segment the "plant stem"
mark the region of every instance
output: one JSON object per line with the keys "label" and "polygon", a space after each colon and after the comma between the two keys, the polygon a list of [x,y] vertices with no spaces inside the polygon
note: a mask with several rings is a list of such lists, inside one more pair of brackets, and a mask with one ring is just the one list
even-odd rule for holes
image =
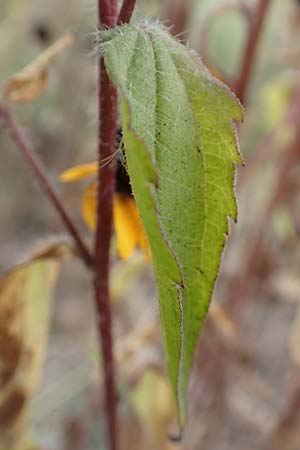
{"label": "plant stem", "polygon": [[167,2],[165,14],[166,20],[171,24],[170,31],[171,33],[182,41],[186,41],[187,36],[186,29],[189,17],[190,12],[193,6],[194,0],[170,0]]}
{"label": "plant stem", "polygon": [[124,0],[118,17],[117,24],[120,25],[124,23],[129,23],[130,20],[137,0]]}
{"label": "plant stem", "polygon": [[237,96],[238,96],[242,103],[244,102],[246,93],[248,88],[250,79],[252,72],[257,46],[262,31],[263,25],[266,15],[267,10],[270,4],[270,0],[257,0],[257,5],[252,17],[252,19],[250,23],[250,27],[246,44],[243,54],[241,67],[240,74],[235,84],[235,92]]}
{"label": "plant stem", "polygon": [[[99,90],[98,94],[99,112],[98,141],[98,161],[112,159],[111,163],[98,168],[97,217],[97,222],[95,240],[95,272],[94,277],[96,309],[98,316],[98,328],[101,339],[102,357],[104,373],[105,397],[105,403],[108,431],[109,446],[110,450],[117,450],[118,446],[117,431],[117,398],[116,394],[112,326],[112,319],[109,290],[110,243],[112,232],[112,222],[113,200],[115,185],[115,165],[113,155],[115,151],[116,134],[117,130],[116,121],[116,110],[117,106],[115,89],[108,77],[103,59],[100,55],[99,62]],[[117,0],[98,0],[98,11],[99,29],[106,27],[114,27],[118,23],[129,22],[136,1],[124,0],[118,20],[117,17]]]}
{"label": "plant stem", "polygon": [[[117,450],[117,402],[113,350],[112,319],[109,290],[110,243],[112,232],[112,217],[113,199],[115,184],[115,165],[112,158],[111,163],[98,168],[97,221],[95,239],[95,270],[94,274],[95,296],[99,334],[101,339],[102,359],[104,374],[104,384],[105,410],[107,422],[109,446],[110,450]],[[115,150],[116,128],[116,92],[108,77],[102,56],[99,58],[99,83],[98,90],[99,115],[98,134],[98,161],[106,160],[112,156]],[[117,18],[117,9],[116,0],[98,0],[99,28],[115,26]]]}
{"label": "plant stem", "polygon": [[93,258],[90,252],[86,246],[75,224],[55,191],[55,189],[51,182],[43,165],[34,151],[30,142],[17,122],[13,117],[10,110],[7,106],[0,104],[0,117],[23,156],[34,174],[38,180],[42,189],[60,216],[66,229],[73,239],[76,245],[79,254],[85,264],[90,268],[93,264]]}
{"label": "plant stem", "polygon": [[[112,161],[111,163],[103,166],[99,172],[98,179],[98,191],[97,224],[95,242],[95,285],[96,303],[102,347],[103,363],[105,381],[106,411],[108,423],[108,429],[110,445],[110,450],[116,450],[117,446],[116,441],[116,404],[115,381],[113,354],[112,323],[109,293],[109,287],[110,243],[112,231],[112,206],[115,182],[115,166]],[[101,119],[99,127],[99,161],[104,160],[113,154],[115,145],[116,127],[116,98],[114,90],[109,81],[105,70],[103,61],[101,59],[100,66],[100,91],[102,94],[100,98],[100,115]]]}

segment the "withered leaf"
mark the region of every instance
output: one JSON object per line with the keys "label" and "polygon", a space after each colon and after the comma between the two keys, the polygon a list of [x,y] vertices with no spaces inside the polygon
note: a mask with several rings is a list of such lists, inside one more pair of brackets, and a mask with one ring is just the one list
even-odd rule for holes
{"label": "withered leaf", "polygon": [[181,450],[177,443],[174,448],[174,445],[168,438],[168,432],[172,432],[172,425],[176,416],[176,408],[171,389],[165,376],[158,372],[149,368],[142,375],[139,381],[131,393],[130,397],[133,409],[138,418],[140,419],[153,445],[149,448],[158,448],[162,450],[169,450],[176,449]]}
{"label": "withered leaf", "polygon": [[35,99],[42,94],[47,84],[48,78],[48,73],[55,59],[64,49],[72,44],[73,38],[70,33],[66,33],[28,65],[8,80],[4,90],[4,96],[5,100],[11,103],[23,103],[31,101]]}
{"label": "withered leaf", "polygon": [[0,278],[0,450],[15,450],[21,448],[19,443],[23,441],[29,403],[39,378],[44,357],[48,333],[51,299],[59,267],[59,262],[67,253],[67,242],[60,242],[56,241],[41,247],[18,265],[12,269],[5,272]]}
{"label": "withered leaf", "polygon": [[299,366],[300,368],[300,308],[299,308],[293,323],[289,341],[289,345],[291,357],[295,364]]}

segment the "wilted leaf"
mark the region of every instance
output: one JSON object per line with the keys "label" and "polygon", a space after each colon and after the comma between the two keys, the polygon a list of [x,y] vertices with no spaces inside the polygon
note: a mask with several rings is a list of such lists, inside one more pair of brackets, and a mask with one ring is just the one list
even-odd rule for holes
{"label": "wilted leaf", "polygon": [[168,368],[172,386],[177,398],[181,424],[185,421],[187,383],[191,368],[195,346],[208,308],[214,283],[219,269],[221,255],[228,230],[228,215],[236,220],[237,210],[233,187],[235,170],[234,163],[242,161],[237,146],[233,121],[242,119],[242,108],[236,99],[225,86],[211,77],[196,56],[175,40],[156,24],[146,23],[136,27],[127,25],[100,33],[101,46],[109,75],[116,86],[121,97],[123,135],[128,169],[136,202],[139,209],[150,244],[159,292],[160,312]]}
{"label": "wilted leaf", "polygon": [[0,450],[19,449],[22,441],[28,406],[39,377],[44,356],[48,332],[50,304],[58,269],[58,261],[68,253],[67,249],[68,243],[57,242],[42,247],[15,268],[7,271],[0,279]]}
{"label": "wilted leaf", "polygon": [[[39,259],[48,259],[65,260],[76,256],[76,249],[72,242],[67,238],[64,239],[60,238],[54,237],[46,240],[41,241],[41,243],[35,246],[31,253],[26,255],[20,262],[13,267],[13,270],[21,268]],[[4,271],[4,275],[12,271],[12,269],[8,269]]]}
{"label": "wilted leaf", "polygon": [[176,415],[176,409],[173,398],[172,392],[167,381],[163,375],[153,370],[149,369],[144,372],[139,381],[131,393],[131,399],[134,410],[149,434],[154,448],[158,448],[161,450],[170,450],[172,445],[168,440],[168,434],[170,431],[170,427]]}
{"label": "wilted leaf", "polygon": [[289,342],[290,350],[291,355],[294,362],[300,367],[300,308],[299,308],[295,319],[293,324]]}
{"label": "wilted leaf", "polygon": [[5,100],[12,103],[23,103],[31,101],[37,98],[44,90],[47,84],[48,78],[48,72],[55,59],[64,49],[72,44],[73,40],[71,33],[67,33],[59,39],[27,66],[15,75],[10,78],[7,83],[5,88],[4,95]]}
{"label": "wilted leaf", "polygon": [[216,302],[218,301],[213,301],[211,304],[209,311],[210,315],[217,327],[221,332],[224,336],[231,338],[235,337],[236,332],[236,328],[235,324],[232,320],[226,313],[226,312],[222,307],[221,305]]}

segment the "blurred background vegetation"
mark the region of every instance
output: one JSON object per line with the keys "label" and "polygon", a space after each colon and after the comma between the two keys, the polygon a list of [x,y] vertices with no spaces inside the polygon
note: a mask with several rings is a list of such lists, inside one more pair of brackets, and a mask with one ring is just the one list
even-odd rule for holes
{"label": "blurred background vegetation", "polygon": [[[186,449],[193,450],[300,450],[300,214],[299,200],[300,188],[300,3],[295,0],[271,0],[253,64],[250,83],[244,99],[245,119],[239,129],[240,143],[246,166],[239,167],[236,184],[239,209],[238,224],[232,226],[210,313],[201,336],[190,387],[190,404],[188,428],[181,443],[174,443],[170,437],[177,435],[172,399],[166,379],[160,336],[158,310],[152,270],[138,251],[129,261],[119,261],[114,254],[111,280],[118,369],[120,431],[121,449],[156,450]],[[80,200],[84,182],[68,185],[58,184],[59,174],[70,166],[96,160],[97,74],[97,50],[94,43],[96,24],[96,2],[90,0],[0,0],[0,88],[2,92],[8,78],[20,70],[69,29],[75,34],[74,44],[61,55],[51,69],[49,82],[45,93],[33,102],[14,107],[14,111],[48,170],[66,204],[88,240],[93,240],[80,217]],[[80,450],[106,449],[103,404],[98,392],[102,377],[98,370],[97,338],[89,274],[76,259],[63,263],[53,303],[49,341],[39,387],[32,400],[26,438],[29,448]],[[239,73],[244,46],[247,39],[249,17],[256,5],[255,0],[138,0],[134,17],[159,17],[172,27],[171,31],[198,51],[213,74],[232,86]],[[62,224],[29,172],[4,128],[0,125],[0,249],[0,270],[13,264],[39,243],[65,233]]]}

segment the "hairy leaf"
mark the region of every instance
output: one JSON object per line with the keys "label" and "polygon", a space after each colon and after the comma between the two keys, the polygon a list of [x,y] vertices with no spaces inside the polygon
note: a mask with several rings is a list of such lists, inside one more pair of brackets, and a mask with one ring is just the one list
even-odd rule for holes
{"label": "hairy leaf", "polygon": [[100,33],[101,46],[107,70],[121,97],[121,115],[127,164],[135,199],[150,243],[158,287],[162,328],[169,374],[178,405],[181,425],[185,420],[187,385],[197,339],[207,312],[227,233],[229,216],[236,220],[237,210],[233,187],[236,162],[242,162],[237,146],[233,121],[242,119],[242,108],[228,88],[210,76],[195,54],[179,43],[157,24],[143,23],[137,26],[126,25]]}

